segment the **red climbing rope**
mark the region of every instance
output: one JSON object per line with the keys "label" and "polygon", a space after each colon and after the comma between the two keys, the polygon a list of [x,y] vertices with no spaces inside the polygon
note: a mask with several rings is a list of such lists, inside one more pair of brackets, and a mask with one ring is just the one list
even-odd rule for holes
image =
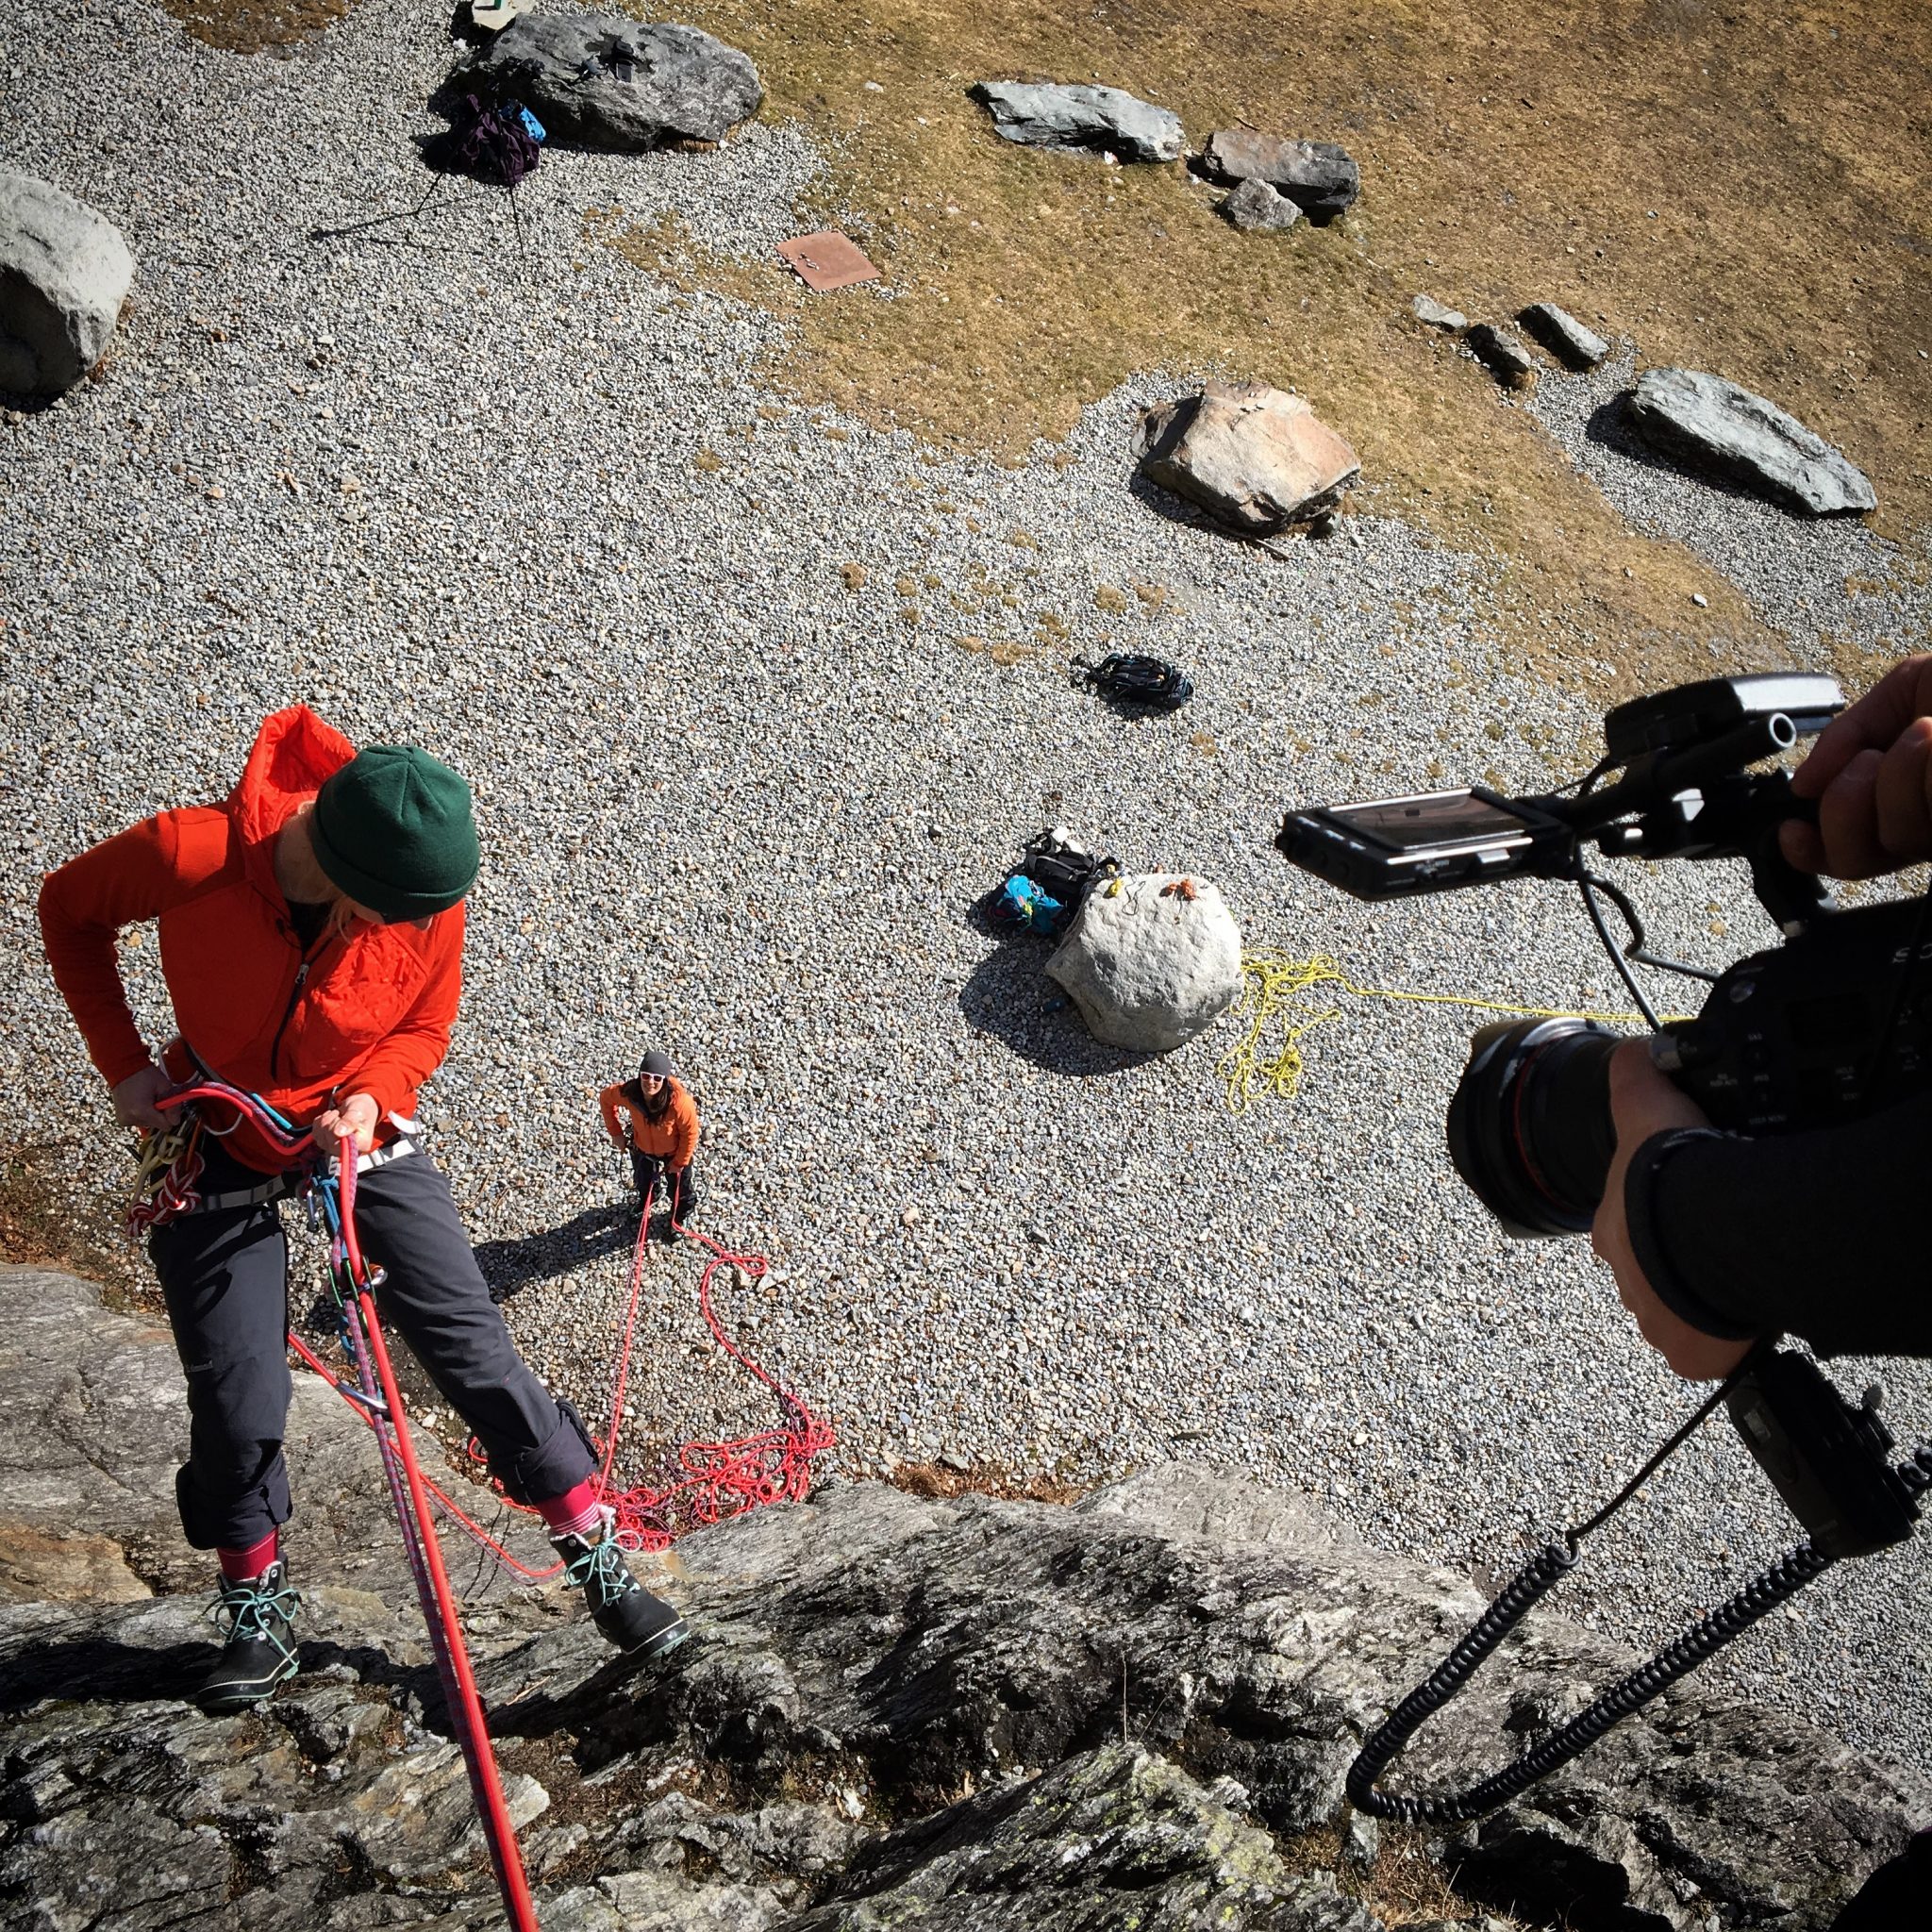
{"label": "red climbing rope", "polygon": [[354,1221],[357,1165],[353,1141],[338,1164],[341,1230],[348,1277],[356,1290],[363,1335],[373,1356],[388,1414],[386,1421],[408,1489],[409,1510],[397,1509],[406,1539],[417,1543],[427,1572],[431,1602],[425,1605],[425,1622],[439,1617],[460,1709],[450,1711],[463,1751],[506,1910],[517,1932],[540,1932],[513,1823],[509,1816],[468,1656],[456,1602],[446,1574],[424,1482],[376,1311],[373,1285],[362,1259]]}
{"label": "red climbing rope", "polygon": [[769,1271],[763,1255],[732,1252],[709,1236],[671,1219],[676,1233],[701,1241],[712,1251],[700,1277],[697,1304],[718,1345],[777,1397],[785,1419],[782,1427],[723,1442],[691,1441],[678,1450],[676,1477],[658,1488],[640,1484],[613,1491],[610,1487],[624,1419],[624,1396],[633,1347],[652,1201],[646,1197],[633,1257],[628,1307],[618,1356],[604,1458],[598,1479],[600,1499],[614,1509],[618,1532],[629,1547],[654,1551],[667,1548],[689,1528],[710,1524],[768,1503],[802,1500],[809,1490],[814,1460],[836,1445],[836,1431],[726,1335],[711,1302],[711,1279],[719,1268],[737,1265],[755,1280]]}

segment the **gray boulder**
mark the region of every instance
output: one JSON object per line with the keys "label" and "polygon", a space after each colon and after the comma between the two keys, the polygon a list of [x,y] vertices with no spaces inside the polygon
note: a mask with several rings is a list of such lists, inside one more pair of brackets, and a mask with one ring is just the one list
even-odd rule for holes
{"label": "gray boulder", "polygon": [[1817,515],[1866,511],[1876,508],[1875,492],[1866,475],[1843,455],[1769,400],[1707,372],[1667,368],[1645,371],[1628,398],[1629,414],[1637,428],[1653,445],[1674,457],[1706,466],[1800,512]]}
{"label": "gray boulder", "polygon": [[1359,460],[1349,443],[1317,418],[1306,399],[1265,385],[1209,382],[1201,392],[1144,410],[1133,442],[1143,475],[1159,486],[1200,505],[1221,521],[1245,533],[1265,534],[1315,517],[1331,508],[1359,472]]}
{"label": "gray boulder", "polygon": [[1241,181],[1221,203],[1219,211],[1238,228],[1245,232],[1279,232],[1291,228],[1302,217],[1300,206],[1267,182],[1257,177]]}
{"label": "gray boulder", "polygon": [[1082,84],[980,82],[970,92],[991,109],[998,135],[1010,142],[1059,150],[1108,151],[1127,161],[1170,162],[1180,158],[1184,145],[1183,125],[1175,114],[1118,89]]}
{"label": "gray boulder", "polygon": [[1512,387],[1524,386],[1534,381],[1537,371],[1536,361],[1520,339],[1510,332],[1490,323],[1479,323],[1469,328],[1464,339],[1469,347],[1500,380]]}
{"label": "gray boulder", "polygon": [[1467,316],[1460,311],[1441,304],[1425,294],[1418,294],[1412,299],[1411,308],[1415,318],[1426,326],[1453,334],[1460,334],[1470,326]]}
{"label": "gray boulder", "polygon": [[1128,1051],[1158,1054],[1178,1047],[1211,1025],[1239,997],[1241,986],[1240,932],[1218,889],[1210,883],[1163,874],[1127,875],[1089,895],[1078,917],[1043,969],[1070,996],[1095,1039]]}
{"label": "gray boulder", "polygon": [[760,79],[749,57],[696,28],[675,24],[646,25],[621,14],[520,16],[458,65],[451,82],[461,89],[484,84],[492,94],[518,99],[531,108],[552,136],[597,149],[635,153],[675,140],[718,142],[757,110],[763,97]]}
{"label": "gray boulder", "polygon": [[1359,169],[1342,147],[1331,142],[1290,140],[1242,128],[1212,132],[1201,159],[1209,177],[1229,183],[1260,178],[1292,200],[1316,223],[1326,223],[1346,210],[1359,197]]}
{"label": "gray boulder", "polygon": [[93,208],[48,182],[19,173],[0,173],[0,390],[46,400],[64,392],[94,367],[105,352],[133,278],[133,260],[120,231]]}
{"label": "gray boulder", "polygon": [[1610,344],[1557,305],[1541,301],[1523,309],[1517,318],[1530,335],[1569,366],[1580,370],[1593,368],[1608,355]]}

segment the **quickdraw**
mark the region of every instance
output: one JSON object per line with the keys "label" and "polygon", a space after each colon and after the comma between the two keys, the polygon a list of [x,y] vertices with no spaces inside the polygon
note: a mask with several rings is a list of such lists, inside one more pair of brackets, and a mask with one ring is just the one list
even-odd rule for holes
{"label": "quickdraw", "polygon": [[127,1239],[135,1241],[156,1226],[199,1207],[198,1183],[205,1166],[199,1149],[203,1127],[198,1116],[191,1115],[170,1129],[149,1133],[142,1141],[133,1196],[124,1217]]}

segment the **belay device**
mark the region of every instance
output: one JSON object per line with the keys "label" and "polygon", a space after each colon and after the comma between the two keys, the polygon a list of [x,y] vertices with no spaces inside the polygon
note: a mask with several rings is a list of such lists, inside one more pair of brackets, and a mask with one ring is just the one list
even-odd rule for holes
{"label": "belay device", "polygon": [[[1596,931],[1654,1033],[1653,1059],[1721,1128],[1765,1136],[1857,1120],[1932,1089],[1932,1001],[1922,989],[1932,964],[1932,896],[1837,912],[1820,881],[1787,863],[1778,848],[1779,824],[1814,809],[1792,795],[1787,773],[1747,770],[1820,730],[1844,705],[1832,678],[1790,674],[1708,680],[1624,704],[1605,718],[1606,757],[1571,792],[1511,799],[1478,786],[1288,814],[1275,843],[1291,861],[1371,902],[1527,875],[1575,882]],[[1369,1738],[1346,1778],[1349,1800],[1373,1816],[1440,1825],[1459,1824],[1502,1805],[1570,1759],[1836,1561],[1893,1546],[1911,1533],[1932,1474],[1932,1445],[1894,1465],[1874,1393],[1855,1408],[1808,1358],[1763,1342],[1605,1508],[1534,1556],[1430,1676]],[[1807,1532],[1807,1540],[1518,1761],[1453,1796],[1389,1796],[1374,1788],[1391,1760],[1576,1560],[1579,1542],[1608,1518],[1722,1400],[1746,1445]],[[1482,1029],[1448,1112],[1448,1142],[1457,1170],[1510,1235],[1542,1238],[1589,1228],[1601,1200],[1614,1147],[1607,1067],[1620,1037],[1586,1020],[1526,1020]],[[1585,859],[1585,841],[1611,858],[1740,859],[1786,942],[1711,974],[1651,953],[1631,901]],[[1712,983],[1697,1020],[1663,1026],[1631,967],[1672,969]],[[1625,919],[1632,938],[1620,951],[1611,939],[1599,895]]]}

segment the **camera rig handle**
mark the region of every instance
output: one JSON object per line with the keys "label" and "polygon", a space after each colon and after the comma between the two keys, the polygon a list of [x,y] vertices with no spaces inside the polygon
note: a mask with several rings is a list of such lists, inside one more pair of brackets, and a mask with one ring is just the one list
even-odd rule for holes
{"label": "camera rig handle", "polygon": [[[1568,1762],[1841,1558],[1893,1546],[1916,1527],[1921,1494],[1932,1487],[1932,1445],[1923,1445],[1896,1468],[1889,1461],[1893,1441],[1877,1419],[1874,1396],[1854,1408],[1807,1357],[1761,1343],[1607,1507],[1537,1553],[1425,1680],[1367,1738],[1345,1780],[1349,1802],[1367,1815],[1407,1824],[1452,1826],[1486,1814]],[[1377,1780],[1416,1730],[1454,1696],[1541,1597],[1576,1565],[1579,1541],[1609,1518],[1721,1402],[1725,1402],[1741,1439],[1808,1533],[1807,1538],[1531,1751],[1463,1791],[1444,1796],[1392,1794],[1376,1790]]]}
{"label": "camera rig handle", "polygon": [[[1711,736],[1640,753],[1614,784],[1572,800],[1545,799],[1537,803],[1610,857],[1715,858],[1742,858],[1750,865],[1754,892],[1779,930],[1793,938],[1833,907],[1829,891],[1819,878],[1789,864],[1778,844],[1778,826],[1788,819],[1816,821],[1816,803],[1793,797],[1787,773],[1752,774],[1745,767],[1792,748],[1802,735],[1820,729],[1829,713],[1821,705],[1795,717],[1785,711],[1760,709]],[[1829,679],[1774,679],[1773,684],[1815,683],[1836,689]],[[1722,681],[1728,686],[1752,684],[1756,679]]]}

